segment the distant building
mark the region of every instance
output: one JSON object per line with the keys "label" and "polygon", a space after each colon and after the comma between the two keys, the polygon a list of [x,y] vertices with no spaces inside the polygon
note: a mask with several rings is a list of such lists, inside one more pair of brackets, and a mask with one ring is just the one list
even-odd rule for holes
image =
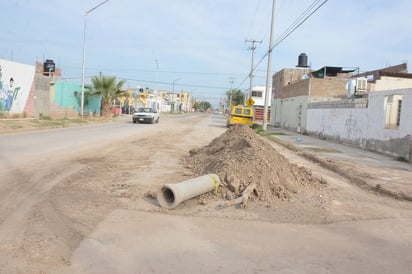
{"label": "distant building", "polygon": [[360,74],[354,75],[354,78],[362,78],[366,79],[367,85],[366,92],[372,92],[377,91],[399,89],[408,88],[412,87],[412,74],[408,73],[407,66],[406,62],[398,65],[392,66],[385,68],[372,71],[365,72]]}
{"label": "distant building", "polygon": [[36,117],[40,115],[58,118],[78,117],[78,112],[80,104],[76,97],[80,95],[80,85],[72,84],[60,81],[61,71],[54,63],[53,60],[48,59],[43,62],[36,62],[34,66],[3,59],[0,59],[0,114],[15,117]]}
{"label": "distant building", "polygon": [[[264,109],[266,92],[266,87],[264,86],[254,86],[251,93],[251,97],[255,103],[254,103],[253,107],[254,113],[254,121],[257,123],[263,123]],[[268,122],[270,118],[271,104],[270,99],[269,101],[267,117]],[[270,87],[269,98],[271,98],[271,89]],[[245,95],[245,99],[249,99]]]}

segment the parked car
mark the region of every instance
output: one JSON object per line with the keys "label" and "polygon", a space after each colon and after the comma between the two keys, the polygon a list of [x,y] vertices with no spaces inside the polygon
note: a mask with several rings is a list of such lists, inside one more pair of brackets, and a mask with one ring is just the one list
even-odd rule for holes
{"label": "parked car", "polygon": [[133,114],[132,119],[133,123],[158,123],[159,121],[159,114],[157,110],[153,108],[147,107],[143,107],[145,108],[140,108],[136,110]]}
{"label": "parked car", "polygon": [[135,108],[134,107],[130,105],[125,105],[127,106],[123,106],[122,109],[122,114],[133,114],[135,112]]}

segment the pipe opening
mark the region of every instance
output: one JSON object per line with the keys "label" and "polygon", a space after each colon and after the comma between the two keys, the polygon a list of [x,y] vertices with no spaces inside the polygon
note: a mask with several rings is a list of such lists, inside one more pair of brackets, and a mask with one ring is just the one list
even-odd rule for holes
{"label": "pipe opening", "polygon": [[166,202],[166,203],[171,204],[173,204],[175,201],[175,196],[172,190],[166,187],[163,187],[162,189],[163,197]]}

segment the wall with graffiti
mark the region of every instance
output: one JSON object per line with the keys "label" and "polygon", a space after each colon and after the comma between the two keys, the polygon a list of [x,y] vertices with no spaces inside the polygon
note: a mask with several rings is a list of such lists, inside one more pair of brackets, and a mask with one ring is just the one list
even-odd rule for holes
{"label": "wall with graffiti", "polygon": [[0,113],[8,113],[12,114],[16,113],[19,114],[24,112],[24,109],[27,102],[32,85],[35,73],[35,66],[28,65],[2,59],[0,59]]}
{"label": "wall with graffiti", "polygon": [[365,104],[355,104],[345,107],[347,104],[335,104],[335,108],[330,102],[322,102],[318,104],[316,108],[309,108],[307,112],[307,122],[306,129],[310,133],[343,142],[348,143],[372,150],[387,153],[396,156],[402,156],[412,161],[412,89],[397,89],[399,90],[377,91],[369,93]]}

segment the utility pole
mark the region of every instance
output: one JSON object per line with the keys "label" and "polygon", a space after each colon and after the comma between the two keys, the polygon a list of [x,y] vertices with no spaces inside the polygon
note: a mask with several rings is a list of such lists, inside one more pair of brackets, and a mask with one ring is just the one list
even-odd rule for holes
{"label": "utility pole", "polygon": [[272,58],[273,42],[274,22],[276,0],[273,0],[272,9],[271,27],[270,36],[269,46],[268,55],[267,74],[266,79],[265,98],[264,111],[263,124],[263,128],[266,132],[267,128],[267,117],[269,101],[270,100],[269,91],[271,79],[271,74]]}
{"label": "utility pole", "polygon": [[156,90],[155,94],[157,97],[158,92],[159,76],[159,68],[158,61],[159,60],[155,59],[156,69]]}
{"label": "utility pole", "polygon": [[231,80],[230,83],[231,84],[230,89],[229,105],[229,108],[231,108],[232,103],[233,89],[233,85],[235,77],[230,77]]}
{"label": "utility pole", "polygon": [[249,99],[252,95],[253,81],[254,59],[254,52],[256,48],[256,43],[261,43],[264,41],[260,40],[247,40],[246,38],[245,42],[248,43],[248,42],[253,44],[252,45],[250,49],[252,51],[251,62],[251,68],[249,78],[250,76],[250,81],[249,96],[248,95]]}

